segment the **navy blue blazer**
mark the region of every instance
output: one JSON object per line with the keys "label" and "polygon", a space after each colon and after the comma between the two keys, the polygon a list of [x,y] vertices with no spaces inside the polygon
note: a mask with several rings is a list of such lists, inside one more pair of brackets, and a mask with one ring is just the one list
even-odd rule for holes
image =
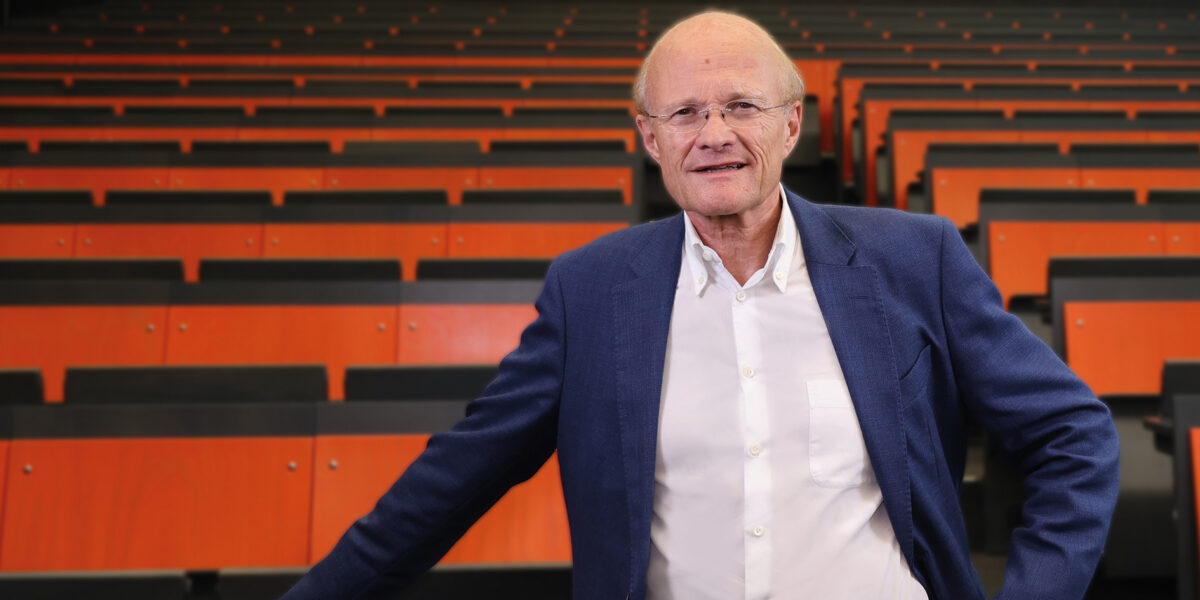
{"label": "navy blue blazer", "polygon": [[[965,462],[967,419],[978,420],[1023,473],[1026,496],[1022,524],[1013,534],[1002,598],[1063,600],[1082,597],[1102,550],[1116,497],[1118,441],[1108,410],[1047,346],[1004,310],[997,290],[964,246],[957,230],[945,219],[890,210],[814,205],[789,192],[787,199],[796,220],[809,273],[852,398],[887,511],[905,557],[933,600],[981,599],[986,595],[970,558],[958,493]],[[426,450],[379,501],[285,597],[289,600],[380,597],[430,568],[468,527],[512,486],[530,477],[557,449],[573,547],[573,587],[575,599],[644,598],[646,586],[660,394],[669,324],[680,266],[684,229],[681,215],[611,234],[555,260],[536,304],[538,317],[522,334],[519,347],[502,361],[498,376],[452,430],[432,437]]]}

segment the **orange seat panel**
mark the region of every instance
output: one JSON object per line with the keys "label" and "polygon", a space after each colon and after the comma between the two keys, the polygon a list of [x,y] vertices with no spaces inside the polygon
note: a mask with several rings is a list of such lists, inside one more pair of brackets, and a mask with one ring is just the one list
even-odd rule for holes
{"label": "orange seat panel", "polygon": [[469,304],[437,305],[405,304],[400,307],[400,330],[397,361],[402,364],[484,364],[497,362],[518,345],[520,332],[536,317],[536,310],[530,304]]}
{"label": "orange seat panel", "polygon": [[107,190],[270,190],[274,205],[282,205],[286,191],[323,190],[446,189],[450,206],[461,204],[462,190],[481,188],[508,189],[551,188],[560,189],[622,189],[624,204],[633,203],[633,172],[631,167],[457,167],[387,168],[353,167],[320,168],[316,167],[222,167],[15,167],[0,173],[0,188],[43,190],[62,189],[64,182],[70,182],[74,189],[90,189],[99,204],[103,204]]}
{"label": "orange seat panel", "polygon": [[72,224],[0,224],[0,257],[7,258],[29,257],[48,258],[69,258],[73,255],[76,226]]}
{"label": "orange seat panel", "polygon": [[1147,202],[1149,189],[1168,190],[1180,189],[1187,190],[1200,188],[1200,170],[1183,168],[1089,168],[1080,168],[1080,186],[1101,189],[1135,189],[1137,193],[1137,203],[1142,204]]}
{"label": "orange seat panel", "polygon": [[925,158],[929,145],[933,143],[1058,143],[1062,152],[1069,152],[1073,144],[1086,143],[1194,143],[1200,140],[1200,131],[1124,131],[1043,130],[963,131],[947,130],[943,131],[897,131],[892,134],[898,149],[890,156],[894,163],[892,187],[896,208],[907,208],[908,185],[918,181],[918,175],[925,167]]}
{"label": "orange seat panel", "polygon": [[1066,363],[1099,395],[1114,394],[1161,394],[1161,377],[1164,361],[1168,359],[1200,359],[1200,301],[1140,301],[1129,302],[1087,301],[1064,303]]}
{"label": "orange seat panel", "polygon": [[1037,189],[1042,188],[1079,188],[1079,168],[1044,168],[1030,169],[964,168],[934,168],[934,188],[932,204],[934,214],[950,218],[960,229],[979,221],[979,196],[982,189],[987,188]]}
{"label": "orange seat panel", "polygon": [[451,223],[449,227],[449,257],[553,258],[562,253],[589,243],[602,235],[629,227],[626,223]]}
{"label": "orange seat panel", "polygon": [[405,281],[415,279],[417,261],[421,258],[446,256],[448,244],[446,224],[384,224],[356,223],[352,224],[268,223],[265,227],[265,257],[400,258]]}
{"label": "orange seat panel", "polygon": [[479,169],[480,188],[510,189],[552,188],[557,189],[621,189],[624,204],[629,205],[633,203],[633,173],[630,167],[486,167]]}
{"label": "orange seat panel", "polygon": [[[1015,131],[947,131],[925,132],[898,131],[893,135],[897,148],[891,151],[889,157],[893,163],[891,169],[893,174],[892,189],[893,204],[896,208],[907,209],[908,189],[909,184],[918,182],[920,172],[925,169],[925,160],[929,144],[934,143],[983,144],[988,143],[1016,143],[1020,141],[1020,133]],[[867,185],[872,186],[871,180],[867,179]]]}
{"label": "orange seat panel", "polygon": [[1164,231],[1166,254],[1200,254],[1200,223],[1166,223]]}
{"label": "orange seat panel", "polygon": [[4,367],[39,367],[42,371],[46,400],[51,402],[62,401],[65,367],[70,366],[104,365],[109,366],[163,364],[168,310],[165,306],[0,306],[0,364]]}
{"label": "orange seat panel", "polygon": [[562,493],[557,458],[553,455],[546,464],[529,480],[513,488],[476,523],[451,549],[443,559],[443,563],[539,562],[570,562],[572,555],[566,510]]}
{"label": "orange seat panel", "polygon": [[199,262],[201,258],[258,258],[263,253],[263,226],[259,224],[95,224],[85,223],[78,225],[77,257],[95,258],[100,257],[124,257],[139,258],[176,257],[183,260],[186,281],[198,281]]}
{"label": "orange seat panel", "polygon": [[[11,442],[7,440],[0,440],[0,467],[3,471],[0,475],[0,531],[3,531],[4,521],[4,512],[7,486],[7,482],[10,472],[15,477],[17,472],[22,470],[24,465],[10,465],[8,460],[10,451]],[[0,564],[3,564],[4,555],[2,545],[0,545]]]}
{"label": "orange seat panel", "polygon": [[[4,527],[0,539],[0,570],[13,571],[120,569],[213,569],[223,567],[297,565],[306,562],[309,542],[308,519],[311,507],[312,437],[280,438],[217,438],[18,440],[11,442]],[[24,464],[33,467],[28,474],[22,470]]]}
{"label": "orange seat panel", "polygon": [[224,364],[321,363],[328,368],[330,398],[342,399],[344,370],[347,364],[388,364],[396,362],[396,326],[397,310],[396,306],[312,305],[249,305],[207,306],[175,305],[169,310],[166,364]]}
{"label": "orange seat panel", "polygon": [[[314,476],[313,533],[310,561],[315,563],[324,556],[353,522],[370,511],[378,499],[404,470],[425,448],[428,435],[409,434],[405,435],[352,435],[318,436],[316,440],[316,471]],[[475,524],[444,558],[442,563],[492,563],[569,561],[571,557],[569,536],[556,459],[552,458],[531,480],[515,487]],[[337,468],[329,468],[336,460]]]}
{"label": "orange seat panel", "polygon": [[1037,222],[995,221],[988,224],[989,272],[1006,302],[1016,295],[1046,295],[1047,289],[1048,264],[1051,257],[1066,256],[1131,255],[1158,255],[1164,252],[1164,223]]}
{"label": "orange seat panel", "polygon": [[[1200,499],[1200,428],[1196,427],[1189,428],[1192,465],[1192,483],[1194,487],[1194,499]],[[1196,515],[1197,513],[1197,526],[1199,532],[1200,530],[1200,500],[1194,500]]]}

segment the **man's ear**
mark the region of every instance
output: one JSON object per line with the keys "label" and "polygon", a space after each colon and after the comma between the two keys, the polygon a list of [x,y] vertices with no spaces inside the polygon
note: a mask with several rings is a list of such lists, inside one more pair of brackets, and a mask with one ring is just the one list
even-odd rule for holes
{"label": "man's ear", "polygon": [[801,132],[801,127],[803,115],[803,101],[796,101],[793,106],[788,109],[787,116],[785,147],[788,154],[792,151],[798,142]]}
{"label": "man's ear", "polygon": [[648,155],[658,164],[660,154],[657,145],[656,135],[653,130],[651,119],[644,115],[638,114],[636,118],[636,124],[642,139],[643,145]]}

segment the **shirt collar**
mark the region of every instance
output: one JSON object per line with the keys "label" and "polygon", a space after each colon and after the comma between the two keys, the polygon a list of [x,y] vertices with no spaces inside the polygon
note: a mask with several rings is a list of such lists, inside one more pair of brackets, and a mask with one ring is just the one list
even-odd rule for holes
{"label": "shirt collar", "polygon": [[[786,292],[788,281],[798,246],[798,232],[793,215],[785,200],[786,196],[781,182],[779,189],[781,212],[772,247],[764,267],[761,272],[747,281],[746,288],[753,286],[763,277],[768,277],[781,292]],[[689,216],[684,212],[685,234],[683,257],[687,263],[693,279],[692,283],[695,294],[700,295],[711,280],[714,269],[709,270],[709,265],[720,266],[722,261],[715,251],[703,244]]]}

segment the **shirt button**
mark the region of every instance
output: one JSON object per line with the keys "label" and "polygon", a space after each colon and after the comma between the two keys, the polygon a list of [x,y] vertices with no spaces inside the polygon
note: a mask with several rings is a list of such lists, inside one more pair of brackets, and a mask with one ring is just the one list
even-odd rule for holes
{"label": "shirt button", "polygon": [[742,370],[743,376],[747,378],[752,378],[755,376],[755,372],[753,368],[749,366],[744,366]]}
{"label": "shirt button", "polygon": [[774,279],[782,281],[785,277],[785,273],[781,271],[778,271],[774,273]]}
{"label": "shirt button", "polygon": [[743,291],[738,291],[735,295],[736,300],[740,302],[744,302],[747,296],[747,294]]}
{"label": "shirt button", "polygon": [[765,531],[763,527],[759,526],[754,528],[752,533],[756,537],[761,537],[764,535]]}
{"label": "shirt button", "polygon": [[703,277],[698,277],[697,280],[697,284],[699,285],[703,285],[705,282],[705,278]]}
{"label": "shirt button", "polygon": [[703,260],[707,261],[711,261],[713,260],[713,256],[711,252],[704,252],[703,255]]}
{"label": "shirt button", "polygon": [[753,456],[757,456],[761,453],[762,449],[759,444],[752,444],[749,448],[749,453]]}

